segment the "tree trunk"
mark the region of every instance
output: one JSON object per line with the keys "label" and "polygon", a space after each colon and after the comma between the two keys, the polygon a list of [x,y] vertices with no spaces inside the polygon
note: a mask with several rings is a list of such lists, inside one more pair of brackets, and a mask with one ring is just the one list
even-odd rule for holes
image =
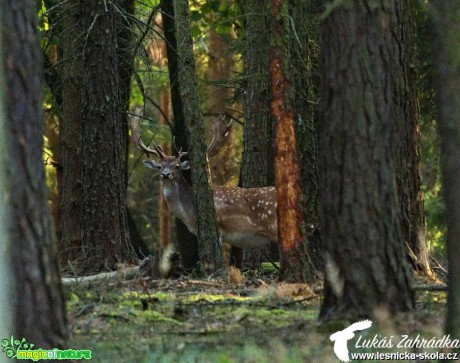
{"label": "tree trunk", "polygon": [[270,50],[270,64],[272,97],[271,104],[272,113],[275,120],[275,181],[278,205],[277,213],[278,217],[278,233],[281,256],[280,273],[280,280],[291,282],[314,282],[314,277],[311,270],[311,264],[307,250],[307,242],[305,230],[300,171],[298,166],[296,146],[292,82],[291,66],[291,61],[289,37],[291,24],[284,21],[287,15],[287,3],[278,0],[274,0],[272,7],[272,28],[273,34],[272,41],[274,45]]}
{"label": "tree trunk", "polygon": [[210,173],[206,153],[205,131],[201,113],[193,50],[193,42],[190,24],[190,14],[188,0],[177,0],[174,5],[178,58],[178,73],[180,94],[183,102],[183,108],[187,110],[185,117],[190,160],[192,167],[192,180],[197,218],[198,236],[200,259],[206,270],[213,271],[222,267],[222,251],[219,239],[217,224],[210,181]]}
{"label": "tree trunk", "polygon": [[322,24],[323,54],[322,116],[320,169],[321,177],[322,221],[324,240],[328,241],[326,259],[326,284],[325,295],[320,314],[321,319],[341,317],[353,318],[373,315],[376,308],[384,307],[392,313],[414,309],[414,296],[409,284],[410,272],[407,264],[396,183],[396,167],[394,159],[395,99],[391,66],[399,61],[393,50],[393,41],[390,19],[395,5],[382,0],[370,6],[366,0],[347,2],[347,6],[330,4]]}
{"label": "tree trunk", "polygon": [[61,16],[63,20],[62,33],[63,61],[59,71],[62,82],[62,117],[59,128],[61,167],[61,179],[58,179],[59,208],[61,237],[61,248],[60,253],[61,265],[65,268],[68,262],[77,260],[80,252],[82,229],[82,200],[81,196],[82,180],[82,141],[81,137],[82,131],[81,119],[82,101],[83,77],[81,54],[78,35],[82,34],[80,9],[78,0],[72,0],[62,4]]}
{"label": "tree trunk", "polygon": [[436,54],[437,76],[437,85],[438,105],[440,118],[438,123],[441,140],[441,162],[443,178],[443,189],[446,206],[447,234],[447,247],[449,278],[446,324],[446,333],[450,334],[452,338],[460,338],[460,270],[457,265],[460,260],[460,125],[460,77],[458,44],[460,44],[460,5],[458,1],[446,0],[435,4],[434,14],[436,38],[438,46]]}
{"label": "tree trunk", "polygon": [[425,229],[425,221],[420,169],[421,163],[420,138],[420,111],[418,97],[417,57],[416,46],[416,5],[414,0],[395,1],[395,11],[392,15],[392,26],[395,30],[393,34],[393,46],[399,62],[394,64],[395,68],[393,72],[394,80],[396,112],[395,116],[396,120],[395,140],[395,158],[397,165],[397,180],[399,204],[401,211],[402,223],[405,240],[409,249],[409,259],[414,269],[428,276],[431,275]]}
{"label": "tree trunk", "polygon": [[295,112],[295,121],[299,162],[301,177],[303,198],[305,205],[304,209],[306,229],[308,235],[309,253],[316,271],[324,271],[323,256],[324,249],[320,223],[318,153],[318,141],[316,119],[317,115],[319,78],[314,74],[318,71],[319,59],[318,43],[319,38],[318,5],[314,0],[292,0],[288,2],[290,16],[293,21],[296,31],[296,36],[291,36],[291,49],[297,49],[292,54],[293,101]]}
{"label": "tree trunk", "polygon": [[42,78],[42,58],[37,35],[35,5],[33,1],[21,0],[2,4],[0,10],[3,49],[8,50],[1,55],[6,81],[6,115],[4,154],[9,156],[1,161],[6,171],[7,200],[4,206],[7,211],[7,240],[11,243],[8,254],[14,277],[13,290],[13,333],[16,339],[24,338],[43,349],[62,348],[67,335],[65,304],[62,293],[56,254],[55,238],[48,206],[45,176],[41,151],[43,146]]}
{"label": "tree trunk", "polygon": [[262,187],[274,185],[274,151],[272,143],[273,137],[273,117],[270,110],[271,91],[270,86],[269,57],[270,33],[267,26],[269,6],[266,2],[242,0],[245,23],[244,72],[246,80],[245,86],[244,109],[245,116],[243,146],[243,152],[240,176],[240,186],[245,188],[252,187]]}
{"label": "tree trunk", "polygon": [[[244,74],[245,78],[244,89],[244,111],[243,150],[239,186],[244,188],[255,187],[262,187],[274,185],[274,164],[273,133],[273,117],[270,111],[270,100],[271,94],[270,83],[269,60],[270,33],[268,26],[268,14],[270,3],[260,1],[242,0],[241,4],[244,23],[245,39],[244,54]],[[261,257],[261,250],[245,249],[244,254],[244,260],[243,264],[252,267],[260,265]],[[232,255],[239,253],[237,248],[232,248]]]}
{"label": "tree trunk", "polygon": [[[178,148],[187,151],[188,149],[185,130],[185,117],[179,87],[177,48],[173,0],[161,0],[162,18],[168,61],[168,65],[171,93],[171,104],[174,117],[174,130],[175,142]],[[196,236],[191,233],[180,219],[176,218],[176,235],[179,251],[182,257],[184,268],[187,270],[194,268],[199,260],[198,243]],[[182,174],[191,185],[191,173],[187,171]]]}
{"label": "tree trunk", "polygon": [[[160,247],[162,251],[171,243],[170,222],[171,218],[171,214],[164,196],[160,191],[159,196],[159,206],[158,211],[159,217],[159,233]],[[169,120],[170,118],[170,99],[168,90],[163,86],[160,92],[160,100],[161,108]],[[164,143],[160,145],[163,150],[167,155],[171,155],[170,148],[170,144]],[[160,124],[163,126],[167,126],[167,120],[162,113],[160,117]],[[161,184],[159,187],[161,188]]]}
{"label": "tree trunk", "polygon": [[82,244],[83,269],[87,272],[93,272],[105,269],[115,269],[117,264],[121,262],[132,261],[134,257],[129,238],[127,222],[125,156],[126,143],[122,111],[125,105],[121,104],[121,87],[119,77],[119,61],[117,49],[117,11],[115,7],[120,5],[119,1],[107,2],[103,0],[86,0],[81,2],[83,35],[83,80],[82,139],[83,143],[82,194],[83,227]]}
{"label": "tree trunk", "polygon": [[[0,241],[0,270],[2,277],[0,280],[0,289],[3,293],[0,296],[0,326],[0,337],[8,337],[11,335],[13,324],[14,306],[15,302],[13,299],[12,292],[14,284],[14,274],[12,257],[10,252],[14,245],[15,241],[9,234],[9,230],[11,223],[9,209],[4,201],[3,208],[0,208]],[[5,81],[4,54],[3,50],[4,36],[3,32],[0,32],[0,125],[0,145],[7,146],[7,140],[12,136],[7,133],[8,121],[5,107],[8,103],[6,97],[8,93]],[[0,162],[2,168],[0,172],[0,195],[4,196],[10,193],[8,176],[5,171],[9,156],[6,152],[2,152]],[[4,11],[2,7],[5,3],[0,3],[0,30],[7,29],[6,22],[3,17]],[[5,355],[0,355],[0,363],[7,363],[11,360]]]}

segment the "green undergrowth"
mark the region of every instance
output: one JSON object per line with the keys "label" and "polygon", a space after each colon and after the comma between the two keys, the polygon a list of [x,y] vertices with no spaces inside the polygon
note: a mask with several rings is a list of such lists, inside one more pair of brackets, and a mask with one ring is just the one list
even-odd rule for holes
{"label": "green undergrowth", "polygon": [[[293,294],[290,298],[265,284],[258,288],[236,287],[224,282],[189,280],[178,281],[161,281],[149,286],[135,282],[122,282],[89,288],[73,288],[67,292],[67,305],[72,335],[67,345],[73,349],[92,349],[93,362],[175,363],[264,363],[337,362],[329,335],[347,326],[348,322],[344,322],[342,327],[327,325],[319,325],[317,321],[320,303],[320,297]],[[418,305],[419,311],[401,319],[400,325],[385,326],[385,322],[380,328],[387,332],[391,330],[407,332],[420,331],[427,334],[441,334],[446,293],[439,292],[433,293],[421,293]]]}

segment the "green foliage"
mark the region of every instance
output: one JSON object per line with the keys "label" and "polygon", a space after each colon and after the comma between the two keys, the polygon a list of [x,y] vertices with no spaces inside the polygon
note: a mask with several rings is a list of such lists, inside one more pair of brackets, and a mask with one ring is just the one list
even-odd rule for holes
{"label": "green foliage", "polygon": [[213,27],[219,35],[228,35],[233,30],[233,26],[239,14],[239,10],[237,4],[234,2],[227,2],[219,0],[204,1],[202,0],[190,5],[190,16],[192,23],[192,33],[195,39],[199,39],[203,36],[208,33],[210,27]]}
{"label": "green foliage", "polygon": [[445,204],[441,193],[436,193],[434,189],[429,192],[424,194],[425,202],[425,212],[427,224],[427,238],[430,250],[437,255],[446,255],[446,239]]}
{"label": "green foliage", "polygon": [[445,221],[445,205],[443,199],[440,172],[440,146],[439,137],[437,129],[437,112],[433,82],[433,45],[431,37],[432,30],[429,18],[429,6],[428,2],[417,2],[418,8],[417,14],[418,16],[417,42],[419,62],[419,67],[417,71],[419,77],[418,82],[420,106],[421,124],[421,150],[422,172],[422,184],[427,230],[427,239],[431,253],[445,255],[446,250],[445,241],[446,226]]}

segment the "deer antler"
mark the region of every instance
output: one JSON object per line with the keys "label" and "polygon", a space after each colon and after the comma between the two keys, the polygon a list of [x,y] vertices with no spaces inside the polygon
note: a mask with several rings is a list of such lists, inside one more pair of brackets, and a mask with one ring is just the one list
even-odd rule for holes
{"label": "deer antler", "polygon": [[219,151],[225,142],[226,138],[229,134],[233,122],[232,118],[227,124],[226,115],[222,114],[217,118],[212,118],[212,129],[213,137],[211,142],[207,150],[208,156],[212,157],[216,155]]}
{"label": "deer antler", "polygon": [[142,107],[137,107],[133,110],[133,114],[130,118],[130,122],[132,133],[133,141],[137,148],[147,154],[147,155],[152,154],[156,155],[162,159],[166,156],[161,148],[155,144],[153,145],[154,149],[151,149],[144,144],[141,138],[140,126],[141,118],[140,113],[141,115]]}
{"label": "deer antler", "polygon": [[177,146],[176,142],[175,141],[175,136],[173,137],[173,141],[174,149],[176,150],[178,158],[179,158],[180,161],[183,157],[188,156],[188,152],[182,152],[182,148],[178,149]]}

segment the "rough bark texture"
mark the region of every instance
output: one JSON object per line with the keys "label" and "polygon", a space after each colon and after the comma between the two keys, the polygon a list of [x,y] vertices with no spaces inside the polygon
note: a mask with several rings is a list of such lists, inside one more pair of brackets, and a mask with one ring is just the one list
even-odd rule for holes
{"label": "rough bark texture", "polygon": [[[162,0],[161,4],[163,27],[165,39],[171,92],[171,105],[174,117],[174,130],[175,142],[178,148],[184,151],[188,150],[185,128],[185,116],[179,89],[178,67],[177,46],[175,31],[174,6],[172,0]],[[191,233],[182,221],[176,218],[176,235],[179,251],[182,257],[184,268],[187,270],[194,268],[199,260],[198,243],[196,236]],[[191,176],[190,172],[184,172],[183,174],[187,181],[191,184]]]}
{"label": "rough bark texture", "polygon": [[452,338],[460,338],[460,270],[458,266],[460,259],[460,131],[460,24],[458,20],[460,16],[460,2],[452,0],[446,0],[436,4],[434,15],[437,45],[437,78],[438,105],[440,117],[438,125],[441,138],[441,162],[443,177],[443,189],[446,206],[448,263],[449,273],[449,281],[446,326],[446,333],[451,334]]}
{"label": "rough bark texture", "polygon": [[322,36],[324,40],[322,65],[323,70],[321,138],[320,149],[321,195],[323,206],[322,220],[324,239],[327,243],[326,266],[327,277],[325,295],[320,314],[321,318],[326,319],[342,316],[353,317],[372,316],[378,306],[386,308],[391,312],[412,310],[414,306],[414,296],[409,285],[410,272],[405,257],[404,234],[400,223],[394,154],[395,92],[393,88],[392,65],[398,62],[397,54],[393,53],[391,21],[391,15],[395,10],[392,2],[357,0],[336,6],[331,3],[323,15]]}
{"label": "rough bark texture", "polygon": [[[133,41],[134,37],[133,26],[133,22],[135,10],[135,4],[134,0],[121,0],[119,9],[116,13],[117,39],[118,69],[120,89],[120,101],[122,113],[121,136],[124,158],[125,189],[127,190],[128,176],[129,144],[128,121],[128,114],[131,89],[131,77],[133,73],[134,56]],[[128,208],[127,213],[129,237],[130,242],[134,251],[139,258],[142,259],[149,254],[148,248]]]}
{"label": "rough bark texture", "polygon": [[119,1],[89,0],[81,2],[82,15],[83,43],[82,63],[85,70],[83,78],[82,141],[83,166],[82,171],[82,207],[83,213],[82,256],[84,260],[82,267],[89,272],[105,269],[115,269],[117,263],[133,260],[133,252],[129,240],[127,221],[125,159],[125,142],[121,98],[121,87],[119,81],[119,62],[117,50],[117,10],[114,6],[120,6]]}
{"label": "rough bark texture", "polygon": [[[239,187],[262,187],[274,185],[274,161],[273,136],[273,117],[270,110],[270,100],[271,94],[270,83],[269,60],[270,35],[268,14],[270,6],[270,2],[243,0],[241,4],[245,32],[244,39],[245,43],[244,50],[244,98],[243,102],[244,110],[243,148]],[[244,253],[244,264],[252,267],[260,265],[261,257],[260,251],[246,249]],[[240,252],[238,248],[232,247],[232,254],[238,261]]]}
{"label": "rough bark texture", "polygon": [[11,2],[1,2],[0,13],[2,20],[1,36],[5,52],[1,55],[6,81],[6,104],[7,122],[5,130],[8,142],[4,147],[4,152],[8,157],[8,162],[1,166],[6,170],[8,194],[4,195],[4,205],[9,211],[8,239],[12,242],[8,254],[12,262],[14,280],[13,303],[13,333],[16,338],[25,338],[41,348],[62,348],[67,334],[65,307],[61,289],[54,236],[48,205],[44,169],[41,151],[43,146],[42,77],[42,57],[39,46],[35,21],[36,17],[34,1],[29,0]]}
{"label": "rough bark texture", "polygon": [[290,56],[289,49],[291,45],[286,41],[289,37],[290,24],[285,21],[287,13],[287,4],[280,0],[274,0],[272,7],[272,26],[273,34],[270,55],[271,88],[272,92],[271,108],[275,122],[275,182],[277,193],[278,207],[277,211],[278,217],[278,233],[281,256],[280,273],[280,280],[291,282],[313,282],[313,276],[311,272],[305,231],[301,185],[300,171],[298,166],[296,144],[292,86]]}
{"label": "rough bark texture", "polygon": [[425,221],[420,169],[421,165],[420,134],[420,111],[418,97],[418,89],[416,39],[416,5],[414,0],[406,0],[402,1],[395,1],[395,10],[391,17],[393,32],[393,50],[400,62],[394,63],[393,77],[394,75],[395,103],[396,109],[395,152],[399,205],[401,209],[401,220],[406,243],[409,248],[409,259],[413,268],[428,276],[431,275],[425,228]]}
{"label": "rough bark texture", "polygon": [[296,31],[295,35],[290,37],[291,49],[297,49],[292,54],[292,77],[293,83],[296,135],[304,205],[304,211],[310,256],[316,270],[320,271],[324,270],[322,255],[324,251],[320,222],[319,197],[318,144],[317,125],[318,97],[319,78],[317,75],[319,63],[319,36],[318,7],[317,0],[292,0],[288,2],[290,18],[292,18]]}
{"label": "rough bark texture", "polygon": [[245,33],[244,73],[246,78],[244,103],[245,121],[244,125],[243,150],[240,183],[240,187],[261,187],[274,185],[274,168],[273,164],[274,156],[273,143],[273,117],[270,111],[270,99],[271,95],[269,65],[269,37],[268,2],[243,0],[242,4],[244,17]]}
{"label": "rough bark texture", "polygon": [[[2,323],[0,326],[0,337],[7,337],[11,335],[13,323],[14,305],[14,301],[12,297],[12,292],[14,284],[13,263],[10,252],[15,241],[11,239],[8,230],[11,222],[9,209],[4,207],[0,209],[0,239],[2,242],[0,245],[0,273],[2,277],[0,280],[0,289],[3,293],[0,296],[0,320]],[[9,146],[8,141],[10,136],[7,132],[7,117],[5,108],[7,103],[5,98],[8,90],[6,89],[5,76],[3,49],[4,37],[0,32],[0,65],[0,97],[0,143],[6,150]],[[10,191],[8,183],[8,178],[5,172],[4,165],[8,163],[8,156],[4,151],[0,158],[0,164],[3,168],[0,172],[0,194],[2,197],[2,203],[4,206],[6,202],[5,197]],[[1,363],[7,363],[11,360],[5,354],[0,360]],[[0,15],[0,30],[6,27],[3,17]],[[0,1],[0,10],[3,15],[3,10],[4,2]]]}
{"label": "rough bark texture", "polygon": [[187,0],[177,0],[174,5],[178,60],[178,74],[180,93],[183,104],[183,108],[187,110],[185,117],[190,160],[192,167],[192,180],[196,211],[198,218],[198,239],[200,259],[206,270],[214,270],[222,267],[222,251],[219,239],[213,200],[213,195],[210,184],[210,173],[206,158],[206,150],[205,131],[200,106],[193,50],[193,42],[190,25],[190,12]]}
{"label": "rough bark texture", "polygon": [[63,22],[62,32],[63,60],[59,71],[62,82],[62,118],[59,126],[61,179],[58,180],[59,208],[61,239],[60,257],[62,266],[66,266],[68,261],[73,261],[78,257],[81,246],[82,224],[82,201],[81,197],[82,179],[82,142],[81,138],[82,130],[81,120],[82,100],[83,76],[80,47],[77,35],[82,33],[79,0],[71,0],[63,5],[61,15]]}

